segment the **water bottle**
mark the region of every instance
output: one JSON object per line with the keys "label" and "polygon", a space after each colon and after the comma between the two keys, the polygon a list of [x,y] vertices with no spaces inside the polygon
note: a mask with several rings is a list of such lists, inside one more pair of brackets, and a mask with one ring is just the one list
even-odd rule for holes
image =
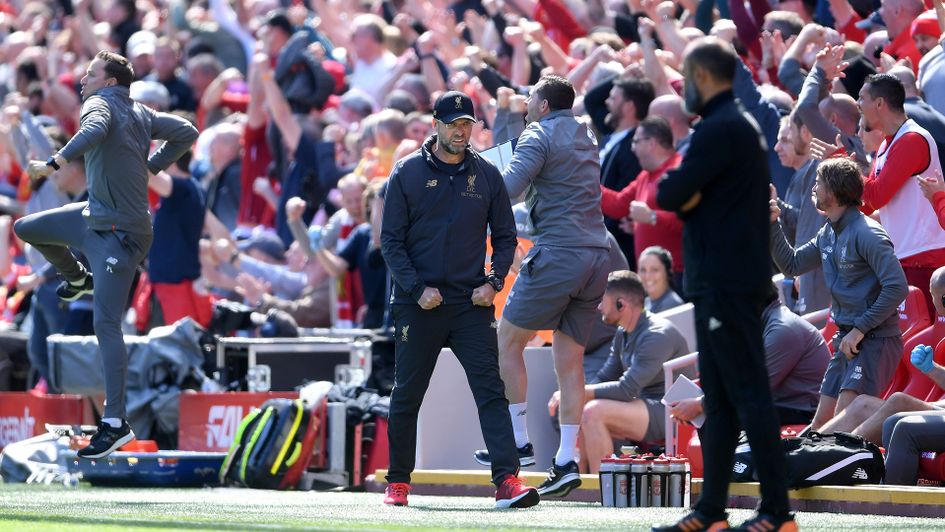
{"label": "water bottle", "polygon": [[369,376],[372,370],[373,354],[371,338],[362,336],[355,339],[352,343],[351,348],[355,364],[363,369],[365,379]]}
{"label": "water bottle", "polygon": [[629,503],[631,507],[646,507],[650,505],[649,500],[649,476],[647,470],[647,461],[644,459],[635,458],[630,460],[630,478]]}
{"label": "water bottle", "polygon": [[601,461],[599,472],[601,501],[603,507],[611,507],[615,506],[614,475],[615,459],[606,458]]}
{"label": "water bottle", "polygon": [[672,507],[689,507],[690,501],[690,467],[688,459],[684,458],[671,458],[669,461],[669,500],[668,505]]}
{"label": "water bottle", "polygon": [[615,493],[614,498],[616,507],[629,507],[628,493],[631,459],[615,458],[614,473],[614,489]]}
{"label": "water bottle", "polygon": [[668,485],[669,465],[669,460],[664,458],[659,458],[652,461],[651,492],[651,506],[656,507],[663,507],[667,506]]}

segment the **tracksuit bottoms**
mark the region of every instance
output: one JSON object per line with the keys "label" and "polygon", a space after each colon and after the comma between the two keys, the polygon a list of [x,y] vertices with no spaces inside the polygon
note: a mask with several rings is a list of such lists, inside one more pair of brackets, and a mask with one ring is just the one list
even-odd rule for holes
{"label": "tracksuit bottoms", "polygon": [[933,410],[931,411],[905,412],[892,415],[883,424],[883,444],[887,451],[884,483],[892,485],[916,485],[918,475],[920,454],[927,451],[938,452],[945,451],[945,410]]}
{"label": "tracksuit bottoms", "polygon": [[93,310],[93,324],[103,362],[106,399],[103,417],[126,419],[125,390],[128,356],[121,329],[121,318],[128,300],[136,269],[148,253],[152,240],[152,234],[134,234],[118,230],[100,231],[90,229],[82,213],[88,202],[77,202],[54,209],[32,214],[18,220],[14,225],[14,230],[19,237],[34,247],[69,281],[81,281],[85,275],[85,270],[69,248],[74,248],[82,252],[88,260],[94,283]]}
{"label": "tracksuit bottoms", "polygon": [[483,437],[492,461],[492,481],[498,486],[508,474],[518,475],[519,463],[504,386],[499,373],[497,339],[493,306],[483,307],[465,303],[442,305],[431,310],[424,310],[417,305],[393,304],[392,308],[395,330],[395,382],[391,397],[388,428],[390,460],[387,482],[409,482],[415,465],[418,413],[442,348],[449,347],[463,367],[477,407]]}

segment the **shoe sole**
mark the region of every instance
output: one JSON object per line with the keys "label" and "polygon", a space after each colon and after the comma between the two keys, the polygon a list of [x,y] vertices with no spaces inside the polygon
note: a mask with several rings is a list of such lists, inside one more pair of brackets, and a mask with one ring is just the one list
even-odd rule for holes
{"label": "shoe sole", "polygon": [[570,473],[565,475],[552,485],[545,487],[538,487],[538,493],[542,496],[566,497],[573,489],[578,487],[582,484],[579,473]]}
{"label": "shoe sole", "polygon": [[406,503],[395,503],[385,502],[383,503],[387,506],[401,507],[405,507],[409,505]]}
{"label": "shoe sole", "polygon": [[495,507],[499,509],[516,508],[527,508],[537,505],[540,501],[540,496],[537,491],[538,490],[530,489],[515,498],[496,500]]}
{"label": "shoe sole", "polygon": [[[706,532],[718,532],[731,529],[729,522],[726,520],[713,522],[707,529],[706,527]],[[651,529],[651,532],[659,532],[669,527],[657,526],[654,525]],[[673,527],[680,528],[678,523],[675,525],[670,525]]]}
{"label": "shoe sole", "polygon": [[107,450],[97,454],[92,455],[88,454],[82,454],[81,450],[77,453],[77,457],[89,459],[97,459],[105,457],[109,455],[135,438],[134,432],[129,432],[128,434],[117,440]]}
{"label": "shoe sole", "polygon": [[[529,457],[520,457],[519,459],[520,467],[527,467],[535,465],[536,463],[534,456]],[[486,461],[482,460],[474,455],[474,460],[479,464],[486,467],[491,467],[491,461]]]}

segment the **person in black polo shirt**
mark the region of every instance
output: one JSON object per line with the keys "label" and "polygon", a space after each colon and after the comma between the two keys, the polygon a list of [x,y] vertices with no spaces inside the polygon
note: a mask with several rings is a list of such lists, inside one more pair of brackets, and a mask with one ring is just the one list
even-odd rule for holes
{"label": "person in black polo shirt", "polygon": [[765,141],[757,125],[733,95],[732,88],[738,59],[731,45],[713,37],[691,42],[684,57],[684,98],[687,110],[702,117],[683,162],[659,183],[657,201],[661,209],[675,211],[684,221],[683,243],[685,260],[684,287],[694,303],[699,356],[699,372],[705,396],[706,421],[701,431],[705,466],[703,490],[694,511],[673,525],[652,530],[693,532],[727,527],[725,507],[739,429],[746,430],[761,482],[761,499],[757,515],[740,526],[738,530],[798,530],[789,509],[786,487],[784,454],[780,443],[779,428],[768,380],[762,334],[762,313],[772,290],[768,235],[769,220],[768,205],[770,176]]}
{"label": "person in black polo shirt", "polygon": [[[530,507],[540,502],[537,489],[525,486],[517,476],[519,465],[504,386],[499,374],[497,338],[493,299],[501,289],[517,246],[516,230],[508,194],[498,169],[467,146],[475,119],[472,101],[463,93],[452,91],[439,96],[434,107],[435,134],[425,141],[420,149],[397,163],[388,180],[381,232],[381,251],[393,278],[392,309],[395,343],[395,382],[391,397],[389,420],[390,464],[384,504],[406,507],[411,473],[415,463],[418,412],[442,347],[451,347],[465,371],[478,409],[483,436],[491,456],[493,481],[497,486],[496,507]],[[491,231],[492,265],[488,274],[484,271],[487,228]]]}

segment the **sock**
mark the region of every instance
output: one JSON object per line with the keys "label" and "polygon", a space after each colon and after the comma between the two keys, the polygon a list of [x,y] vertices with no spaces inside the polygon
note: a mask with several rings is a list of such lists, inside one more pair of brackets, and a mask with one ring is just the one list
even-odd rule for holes
{"label": "sock", "polygon": [[75,281],[69,280],[69,284],[75,287],[80,287],[84,284],[88,275],[87,270],[83,267],[82,267],[80,262],[80,268],[82,275],[80,279]]}
{"label": "sock", "polygon": [[517,449],[529,443],[527,431],[526,418],[526,411],[527,403],[518,403],[514,404],[509,404],[509,409]]}
{"label": "sock", "polygon": [[120,428],[122,424],[122,420],[119,418],[102,418],[102,421],[108,424],[113,428]]}
{"label": "sock", "polygon": [[555,457],[555,464],[560,467],[565,465],[574,460],[575,456],[575,451],[580,425],[564,425],[560,425],[561,433],[559,448]]}

